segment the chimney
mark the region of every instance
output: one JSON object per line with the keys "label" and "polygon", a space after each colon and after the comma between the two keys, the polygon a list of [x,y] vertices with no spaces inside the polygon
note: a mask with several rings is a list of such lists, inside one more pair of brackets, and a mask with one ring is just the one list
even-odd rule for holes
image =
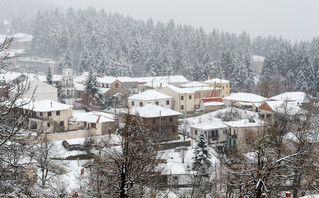
{"label": "chimney", "polygon": [[51,101],[50,103],[52,108],[52,106],[53,106]]}

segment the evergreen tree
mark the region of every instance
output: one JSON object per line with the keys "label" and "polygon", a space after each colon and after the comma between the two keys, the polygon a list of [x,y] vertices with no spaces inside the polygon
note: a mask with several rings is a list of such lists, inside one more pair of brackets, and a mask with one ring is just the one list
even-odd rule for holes
{"label": "evergreen tree", "polygon": [[65,68],[73,68],[73,64],[70,49],[69,51],[69,47],[62,55],[59,60],[58,63],[58,69],[59,73],[62,73],[62,70]]}
{"label": "evergreen tree", "polygon": [[203,175],[207,174],[211,166],[211,162],[210,160],[211,156],[208,149],[208,146],[204,132],[201,132],[199,137],[199,141],[196,147],[194,152],[195,156],[195,160],[192,165],[192,169],[202,175]]}
{"label": "evergreen tree", "polygon": [[193,81],[201,81],[204,79],[202,79],[204,71],[203,72],[203,68],[201,68],[198,61],[196,59],[191,68],[191,77]]}
{"label": "evergreen tree", "polygon": [[88,109],[92,109],[95,105],[99,105],[103,107],[104,107],[106,103],[103,95],[100,91],[98,85],[97,78],[96,74],[93,73],[93,69],[91,67],[90,70],[86,83],[86,95],[85,99],[84,104]]}
{"label": "evergreen tree", "polygon": [[53,78],[51,70],[51,67],[49,67],[48,70],[46,77],[46,80],[49,85],[52,85],[53,83]]}
{"label": "evergreen tree", "polygon": [[313,91],[314,85],[314,76],[312,68],[308,57],[305,57],[301,64],[297,77],[297,81],[296,86],[297,84],[297,90],[302,91],[307,93],[311,93]]}

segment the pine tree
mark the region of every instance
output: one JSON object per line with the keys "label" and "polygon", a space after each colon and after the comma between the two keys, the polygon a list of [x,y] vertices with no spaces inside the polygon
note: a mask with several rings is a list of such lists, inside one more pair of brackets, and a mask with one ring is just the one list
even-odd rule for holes
{"label": "pine tree", "polygon": [[310,64],[309,59],[308,57],[305,57],[300,66],[299,71],[297,75],[297,90],[302,91],[308,93],[312,92],[314,87],[314,76],[312,68]]}
{"label": "pine tree", "polygon": [[196,147],[194,152],[195,156],[195,160],[192,165],[192,169],[200,174],[204,175],[207,174],[211,166],[211,164],[210,160],[211,156],[208,149],[208,146],[204,132],[201,132],[199,137],[199,141]]}
{"label": "pine tree", "polygon": [[52,85],[53,83],[53,79],[51,69],[51,67],[49,67],[48,70],[46,77],[46,80],[49,85]]}
{"label": "pine tree", "polygon": [[91,67],[90,70],[86,83],[86,98],[85,96],[86,101],[84,101],[84,102],[88,109],[91,109],[93,106],[98,105],[104,107],[106,103],[105,100],[104,96],[100,91],[99,89],[96,75],[93,73],[93,69]]}
{"label": "pine tree", "polygon": [[69,47],[62,55],[59,60],[58,63],[58,69],[59,73],[62,73],[62,70],[65,68],[73,68],[73,65],[71,53]]}

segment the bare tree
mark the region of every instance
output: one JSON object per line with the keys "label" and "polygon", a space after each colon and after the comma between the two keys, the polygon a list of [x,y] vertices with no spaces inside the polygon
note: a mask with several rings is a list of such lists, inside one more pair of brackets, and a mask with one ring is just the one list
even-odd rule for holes
{"label": "bare tree", "polygon": [[[32,100],[21,100],[21,98],[28,88],[28,84],[15,81],[8,82],[1,82],[0,85],[0,196],[7,196],[11,193],[11,196],[26,196],[30,195],[29,187],[33,184],[32,172],[30,170],[30,164],[33,154],[30,149],[31,146],[26,142],[22,141],[27,132],[28,131],[22,130],[27,127],[28,121],[29,113],[22,115],[21,107],[29,103]],[[9,47],[12,42],[13,38],[6,38],[0,46],[1,57],[0,58],[0,68],[5,67],[5,61],[8,57],[8,53],[5,52]]]}
{"label": "bare tree", "polygon": [[40,184],[42,188],[45,188],[48,184],[50,182],[59,175],[62,175],[64,172],[63,167],[55,160],[51,159],[54,158],[53,152],[54,143],[50,142],[46,135],[39,139],[39,143],[35,146],[35,154],[34,159],[37,163],[37,167],[40,171],[40,175],[39,173],[38,177],[40,180]]}
{"label": "bare tree", "polygon": [[[221,157],[222,166],[226,168],[227,174],[223,175],[223,180],[227,182],[226,186],[231,192],[243,197],[247,196],[254,197],[261,197],[264,195],[275,197],[280,196],[280,192],[288,190],[292,190],[295,198],[301,196],[302,191],[309,191],[311,185],[315,180],[313,176],[316,169],[317,162],[313,157],[313,144],[311,144],[309,135],[315,131],[310,131],[310,124],[311,112],[302,110],[293,114],[289,113],[287,108],[286,111],[276,114],[274,120],[267,125],[262,129],[258,131],[245,131],[243,143],[243,150],[232,150],[227,157]],[[293,141],[290,141],[291,136],[295,137]]]}
{"label": "bare tree", "polygon": [[115,146],[104,141],[104,148],[100,150],[100,154],[90,166],[90,181],[91,191],[94,197],[118,197],[122,198],[131,197],[144,197],[147,188],[149,192],[157,183],[160,173],[157,168],[159,164],[158,149],[154,141],[153,135],[149,129],[144,125],[140,117],[131,115],[128,113],[122,116],[120,127],[117,131],[117,133],[121,138],[119,145]]}

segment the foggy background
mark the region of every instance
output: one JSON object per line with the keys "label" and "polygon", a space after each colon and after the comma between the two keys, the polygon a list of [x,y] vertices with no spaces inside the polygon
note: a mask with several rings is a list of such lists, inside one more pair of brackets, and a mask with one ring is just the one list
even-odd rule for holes
{"label": "foggy background", "polygon": [[132,16],[133,18],[145,20],[151,17],[156,21],[166,22],[172,18],[176,24],[188,24],[197,27],[203,27],[206,32],[210,31],[214,28],[235,33],[240,33],[244,31],[254,37],[260,35],[265,36],[270,35],[281,36],[293,40],[309,40],[319,35],[319,27],[317,23],[319,20],[319,1],[315,0],[245,0],[148,0],[56,0],[48,0],[53,3],[57,3],[62,7],[66,8],[71,6],[75,8],[85,8],[91,6],[99,9],[103,8],[107,12],[117,12],[121,14]]}

